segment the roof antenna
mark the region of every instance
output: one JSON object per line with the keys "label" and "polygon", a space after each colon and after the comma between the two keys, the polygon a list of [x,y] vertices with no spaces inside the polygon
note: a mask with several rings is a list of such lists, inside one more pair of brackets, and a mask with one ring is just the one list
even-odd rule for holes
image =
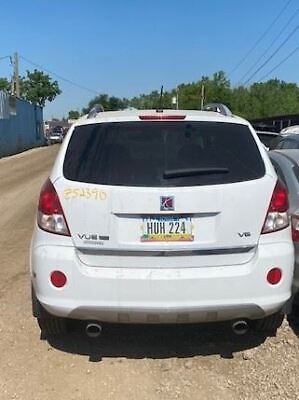
{"label": "roof antenna", "polygon": [[161,87],[159,102],[159,105],[156,110],[156,112],[163,112],[163,84]]}

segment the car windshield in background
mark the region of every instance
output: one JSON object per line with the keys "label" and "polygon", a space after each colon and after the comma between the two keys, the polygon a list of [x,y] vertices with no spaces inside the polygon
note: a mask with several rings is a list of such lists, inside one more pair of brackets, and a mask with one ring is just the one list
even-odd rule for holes
{"label": "car windshield in background", "polygon": [[262,143],[267,147],[271,149],[275,147],[275,146],[281,138],[281,136],[275,133],[265,132],[266,133],[261,132],[257,132],[257,134]]}
{"label": "car windshield in background", "polygon": [[53,133],[62,133],[63,129],[63,128],[58,126],[58,127],[53,128]]}
{"label": "car windshield in background", "polygon": [[182,122],[126,122],[93,124],[76,127],[69,143],[65,158],[63,170],[65,177],[69,180],[95,184],[149,187],[189,186],[223,184],[258,179],[265,175],[265,167],[257,146],[248,127],[244,125],[212,122]]}

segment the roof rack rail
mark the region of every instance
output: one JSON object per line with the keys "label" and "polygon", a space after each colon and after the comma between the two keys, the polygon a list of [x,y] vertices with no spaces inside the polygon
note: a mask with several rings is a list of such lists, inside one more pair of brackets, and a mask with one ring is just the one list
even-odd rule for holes
{"label": "roof rack rail", "polygon": [[104,107],[100,104],[96,104],[89,112],[87,116],[87,120],[88,119],[96,117],[98,113],[103,112],[104,112]]}
{"label": "roof rack rail", "polygon": [[208,103],[208,104],[204,106],[203,111],[209,111],[216,112],[225,116],[233,116],[233,115],[230,109],[225,105],[221,103]]}

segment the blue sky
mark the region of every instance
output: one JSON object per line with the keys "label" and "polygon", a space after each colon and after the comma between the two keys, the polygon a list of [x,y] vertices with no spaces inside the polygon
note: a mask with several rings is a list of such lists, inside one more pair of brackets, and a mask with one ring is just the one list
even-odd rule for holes
{"label": "blue sky", "polygon": [[[122,97],[129,97],[160,88],[161,84],[168,90],[180,83],[196,81],[203,75],[209,75],[220,70],[230,73],[242,58],[261,36],[288,0],[215,0],[211,1],[189,0],[153,0],[149,1],[133,0],[115,0],[105,1],[97,0],[17,0],[13,1],[1,0],[0,44],[0,58],[18,51],[20,55],[66,78],[97,92]],[[93,93],[78,88],[54,77],[58,80],[63,94],[45,107],[45,118],[60,117],[67,114],[70,109],[81,109],[93,97]],[[237,84],[246,72],[262,54],[299,6],[296,0],[292,0],[287,8],[270,31],[242,65],[229,76],[233,85]],[[288,81],[299,82],[299,51],[271,75]],[[275,57],[255,78],[259,79],[294,49],[299,43],[299,29]],[[278,41],[273,47],[272,52],[299,23],[299,12],[292,22]],[[11,69],[8,59],[0,61],[0,76],[10,77]],[[21,58],[20,63],[20,71],[23,75],[27,69],[35,67]]]}

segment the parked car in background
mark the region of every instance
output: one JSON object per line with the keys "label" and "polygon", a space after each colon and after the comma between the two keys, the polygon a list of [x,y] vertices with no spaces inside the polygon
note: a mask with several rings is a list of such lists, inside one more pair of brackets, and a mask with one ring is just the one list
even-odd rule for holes
{"label": "parked car in background", "polygon": [[63,140],[63,127],[61,126],[56,126],[49,132],[48,137],[48,144],[59,143],[61,143]]}
{"label": "parked car in background", "polygon": [[221,112],[209,111],[163,110],[131,110],[93,113],[80,119],[73,125],[62,146],[50,176],[41,190],[37,218],[31,248],[31,272],[33,311],[45,336],[64,332],[69,319],[85,320],[86,335],[95,336],[101,331],[101,324],[106,322],[129,323],[184,323],[230,321],[235,333],[244,333],[250,327],[260,331],[275,333],[283,319],[283,309],[291,294],[294,263],[294,251],[289,223],[287,191],[280,182],[267,154],[249,122],[230,113],[223,107],[214,107]]}
{"label": "parked car in background", "polygon": [[297,134],[291,134],[293,135],[288,135],[281,138],[280,139],[275,145],[276,146],[271,149],[282,149],[280,150],[289,149],[299,149],[299,135]]}
{"label": "parked car in background", "polygon": [[295,125],[287,127],[283,129],[282,129],[280,133],[285,136],[286,135],[295,134],[299,134],[299,125]]}
{"label": "parked car in background", "polygon": [[287,188],[290,208],[289,210],[292,222],[292,235],[295,248],[295,258],[294,287],[294,291],[298,291],[299,287],[299,150],[293,149],[288,150],[280,150],[270,151],[269,155],[276,172]]}
{"label": "parked car in background", "polygon": [[276,147],[277,143],[279,142],[282,137],[279,133],[268,131],[262,131],[256,130],[256,132],[259,138],[266,148],[270,150]]}

